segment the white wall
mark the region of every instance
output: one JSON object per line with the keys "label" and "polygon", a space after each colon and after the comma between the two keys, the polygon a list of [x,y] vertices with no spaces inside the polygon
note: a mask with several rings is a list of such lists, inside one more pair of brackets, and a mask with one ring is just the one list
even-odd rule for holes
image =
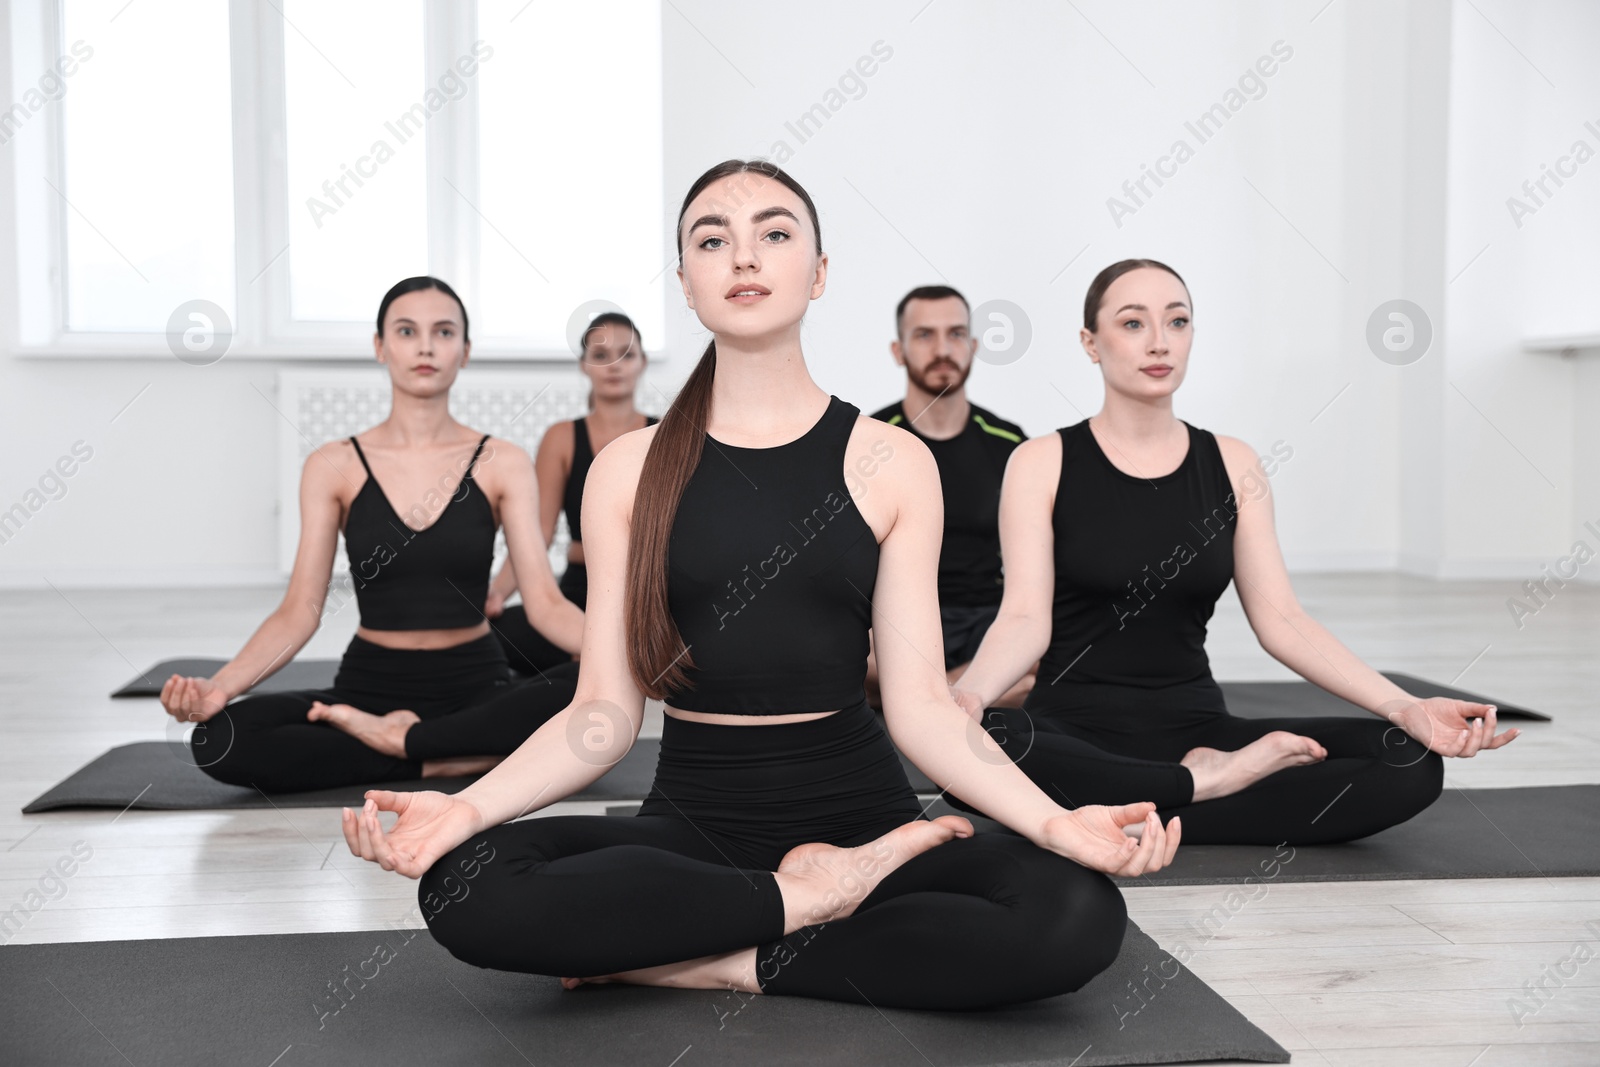
{"label": "white wall", "polygon": [[[1451,32],[1447,264],[1444,366],[1447,374],[1440,462],[1436,475],[1444,485],[1444,574],[1511,573],[1536,577],[1522,560],[1551,561],[1568,550],[1577,534],[1580,483],[1594,484],[1593,451],[1585,464],[1575,447],[1579,425],[1595,418],[1594,396],[1581,397],[1577,362],[1521,350],[1525,335],[1600,331],[1600,269],[1592,250],[1600,225],[1600,161],[1587,164],[1518,228],[1506,202],[1581,138],[1600,152],[1600,136],[1583,128],[1586,119],[1600,129],[1600,84],[1592,63],[1592,47],[1600,38],[1600,9],[1591,4],[1557,3],[1536,5],[1456,5]],[[1581,517],[1600,520],[1600,510]]]}
{"label": "white wall", "polygon": [[[1344,222],[1392,193],[1396,174],[1370,189],[1348,187],[1368,172],[1347,162],[1346,127],[1365,137],[1374,121],[1391,124],[1394,78],[1350,102],[1347,68],[1367,61],[1347,37],[1339,4],[1308,25],[1311,12],[1262,3],[1219,9],[1170,4],[1159,19],[1121,5],[1080,5],[1093,27],[1068,6],[1038,5],[1028,19],[997,23],[991,7],[933,4],[907,24],[917,4],[851,18],[844,4],[823,5],[803,20],[729,5],[693,7],[694,24],[669,12],[667,175],[681,191],[706,165],[732,155],[770,154],[784,122],[820,98],[840,72],[880,39],[895,52],[854,99],[802,146],[787,165],[818,201],[831,260],[831,289],[810,315],[808,358],[818,382],[868,410],[894,398],[903,384],[887,353],[894,304],[909,287],[944,278],[976,302],[1002,297],[1021,305],[1033,320],[1033,348],[1016,364],[977,367],[968,387],[974,398],[1039,435],[1097,410],[1102,387],[1076,340],[1086,283],[1106,263],[1131,255],[1159,257],[1184,273],[1196,298],[1198,342],[1178,412],[1198,425],[1242,437],[1263,452],[1280,439],[1296,450],[1279,475],[1281,527],[1292,563],[1326,566],[1385,566],[1395,560],[1397,508],[1392,375],[1340,335],[1347,287],[1337,271],[1359,278]],[[1293,54],[1204,145],[1184,129],[1280,40]],[[1118,228],[1105,203],[1182,137],[1195,154]],[[757,83],[754,92],[705,36]],[[1327,413],[1317,413],[1348,382],[1353,386]],[[686,100],[716,119],[696,118]]]}
{"label": "white wall", "polygon": [[[1539,211],[1515,228],[1508,213],[1497,220],[1498,231],[1516,245],[1514,280],[1515,309],[1526,334],[1536,336],[1600,335],[1600,257],[1595,254],[1600,228],[1600,71],[1593,62],[1594,45],[1600,41],[1600,7],[1578,0],[1536,7],[1522,49],[1543,75],[1511,56],[1512,69],[1520,65],[1528,101],[1520,121],[1524,136],[1517,186],[1539,173],[1541,164],[1554,164],[1581,139],[1594,154]],[[1600,549],[1600,477],[1600,351],[1592,347],[1562,365],[1559,356],[1544,355],[1534,359],[1541,386],[1535,396],[1524,383],[1511,387],[1521,400],[1519,425],[1570,420],[1570,443],[1558,439],[1553,447],[1567,446],[1565,478],[1546,470],[1562,494],[1570,493],[1571,511],[1543,527],[1546,549],[1541,565],[1569,552],[1580,538],[1595,552]],[[1599,561],[1584,568],[1583,579],[1600,582]],[[1506,189],[1501,200],[1519,189]]]}
{"label": "white wall", "polygon": [[[1520,351],[1524,333],[1599,328],[1593,256],[1581,263],[1573,236],[1600,220],[1600,160],[1592,163],[1518,232],[1502,201],[1600,110],[1585,43],[1599,39],[1596,12],[1576,0],[1524,11],[1503,0],[1422,0],[1391,4],[1305,3],[1004,5],[818,2],[801,8],[679,0],[663,7],[666,201],[671,216],[697,174],[728,156],[773,155],[780,140],[794,153],[785,164],[817,200],[831,269],[829,291],[806,320],[807,359],[818,384],[869,411],[899,396],[904,384],[887,352],[894,304],[909,287],[944,279],[979,303],[1000,297],[1022,306],[1033,324],[1032,349],[1010,366],[979,365],[970,395],[1038,436],[1097,410],[1100,382],[1075,341],[1085,286],[1100,266],[1129,255],[1156,256],[1184,273],[1196,300],[1197,347],[1177,412],[1197,425],[1243,438],[1264,452],[1279,440],[1295,449],[1276,477],[1279,529],[1290,565],[1305,570],[1404,566],[1423,573],[1530,576],[1571,544],[1580,518],[1600,519],[1592,424],[1600,393],[1594,354],[1573,363]],[[81,438],[95,454],[0,552],[0,584],[270,580],[276,572],[276,441],[284,421],[268,402],[280,363],[225,360],[205,369],[161,361],[43,361],[0,354],[0,509],[11,505]],[[1365,346],[1367,314],[1395,296],[1423,304],[1435,324],[1434,350],[1410,367],[1381,364]],[[1294,53],[1204,145],[1185,128],[1280,40]],[[1195,154],[1118,228],[1105,202],[1182,137]],[[892,53],[804,144],[787,128],[879,42]],[[705,344],[698,322],[674,300],[654,380],[671,393]],[[1552,91],[1484,19],[1485,14],[1561,87]],[[1487,240],[1491,248],[1452,284],[1451,278]],[[1486,426],[1457,387],[1500,428]],[[1552,490],[1506,439],[1556,484]],[[672,218],[660,236],[670,256]]]}

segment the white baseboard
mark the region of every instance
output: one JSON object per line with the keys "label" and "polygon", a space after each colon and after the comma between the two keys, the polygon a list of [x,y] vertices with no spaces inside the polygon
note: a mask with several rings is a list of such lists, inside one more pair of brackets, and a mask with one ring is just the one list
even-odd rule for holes
{"label": "white baseboard", "polygon": [[288,575],[272,568],[222,568],[213,570],[166,568],[138,569],[112,568],[67,568],[0,569],[0,589],[18,590],[59,588],[64,589],[279,587],[287,586]]}
{"label": "white baseboard", "polygon": [[1399,569],[1396,553],[1378,552],[1359,552],[1355,553],[1292,553],[1285,557],[1286,568],[1292,573],[1328,573],[1383,572]]}
{"label": "white baseboard", "polygon": [[[1552,557],[1503,558],[1493,559],[1440,559],[1411,555],[1401,557],[1398,569],[1407,574],[1444,580],[1507,580],[1520,582],[1541,577],[1543,570],[1555,561]],[[1580,584],[1600,584],[1600,560],[1581,569],[1575,579]]]}
{"label": "white baseboard", "polygon": [[[285,587],[289,574],[270,568],[175,569],[21,568],[0,571],[0,589],[21,590],[33,589],[170,588]],[[1438,580],[1525,580],[1538,578],[1549,560],[1523,559],[1438,561],[1418,556],[1397,557],[1394,553],[1312,553],[1293,556],[1286,561],[1291,574],[1394,572]],[[1576,584],[1600,586],[1600,559],[1581,570]],[[558,560],[551,564],[559,576],[561,566]]]}

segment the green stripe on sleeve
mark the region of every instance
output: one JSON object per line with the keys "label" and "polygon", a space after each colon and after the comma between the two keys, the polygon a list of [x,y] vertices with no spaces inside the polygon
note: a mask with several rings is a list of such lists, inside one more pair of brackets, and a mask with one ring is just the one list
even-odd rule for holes
{"label": "green stripe on sleeve", "polygon": [[1019,444],[1024,439],[1012,432],[999,427],[991,426],[980,415],[974,415],[973,418],[983,431],[993,435]]}

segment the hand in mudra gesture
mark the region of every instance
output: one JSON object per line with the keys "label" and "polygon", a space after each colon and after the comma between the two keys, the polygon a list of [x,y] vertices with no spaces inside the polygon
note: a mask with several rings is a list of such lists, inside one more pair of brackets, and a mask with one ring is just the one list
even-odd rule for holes
{"label": "hand in mudra gesture", "polygon": [[159,698],[165,711],[180,722],[199,723],[207,721],[221,711],[228,701],[228,694],[208,678],[198,677],[189,677],[173,674],[164,684]]}
{"label": "hand in mudra gesture", "polygon": [[1084,805],[1049,820],[1046,825],[1046,847],[1089,868],[1111,875],[1134,876],[1159,870],[1171,863],[1181,837],[1181,820],[1176,816],[1164,827],[1157,816],[1155,803],[1147,801],[1128,805]]}
{"label": "hand in mudra gesture", "polygon": [[1494,706],[1440,696],[1397,702],[1386,710],[1386,717],[1410,736],[1441,756],[1469,758],[1481,751],[1499,748],[1513,740],[1521,732],[1515,727],[1495,736],[1497,710]]}
{"label": "hand in mudra gesture", "polygon": [[[457,797],[436,791],[397,792],[370,789],[360,812],[344,807],[341,816],[344,836],[353,854],[411,878],[419,878],[442,856],[483,828],[481,813],[470,803]],[[388,831],[383,830],[379,820],[379,811],[395,811],[400,817]]]}

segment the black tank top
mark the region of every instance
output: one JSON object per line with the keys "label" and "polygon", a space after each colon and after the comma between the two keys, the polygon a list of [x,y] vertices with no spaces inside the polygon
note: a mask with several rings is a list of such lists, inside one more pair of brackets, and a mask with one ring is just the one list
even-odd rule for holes
{"label": "black tank top", "polygon": [[1020,427],[969,401],[970,417],[960,434],[944,440],[926,437],[905,417],[903,400],[872,414],[876,419],[904,427],[923,441],[935,458],[939,471],[944,503],[944,526],[938,573],[940,609],[952,606],[985,607],[1000,604],[1003,594],[1003,576],[998,525],[1000,496],[1004,472],[1010,455],[1026,437]]}
{"label": "black tank top", "polygon": [[1233,578],[1233,541],[1238,505],[1214,435],[1186,424],[1190,446],[1177,470],[1156,478],[1143,478],[1120,471],[1101,450],[1086,421],[1060,429],[1063,462],[1053,511],[1055,582],[1051,641],[1024,707],[1092,719],[1152,706],[1225,711],[1220,689],[1212,679],[1204,646],[1207,625],[1217,601]]}
{"label": "black tank top", "polygon": [[[574,450],[571,469],[567,479],[563,497],[563,507],[566,514],[570,540],[581,543],[581,507],[583,491],[587,476],[594,457],[585,417],[573,420]],[[652,416],[646,416],[646,427],[660,421]]]}
{"label": "black tank top", "polygon": [[863,700],[870,612],[879,552],[875,535],[853,501],[843,477],[846,446],[860,410],[832,395],[821,419],[802,438],[771,448],[735,447],[705,436],[703,453],[678,505],[668,549],[668,606],[696,666],[685,671],[694,686],[670,692],[663,700],[674,708],[703,712],[765,714],[833,711]]}
{"label": "black tank top", "polygon": [[411,630],[468,627],[483,621],[497,526],[491,505],[473,479],[473,469],[490,435],[481,439],[464,475],[437,520],[421,531],[408,527],[379,486],[355,437],[350,438],[368,476],[350,505],[343,533],[362,626],[377,630]]}

